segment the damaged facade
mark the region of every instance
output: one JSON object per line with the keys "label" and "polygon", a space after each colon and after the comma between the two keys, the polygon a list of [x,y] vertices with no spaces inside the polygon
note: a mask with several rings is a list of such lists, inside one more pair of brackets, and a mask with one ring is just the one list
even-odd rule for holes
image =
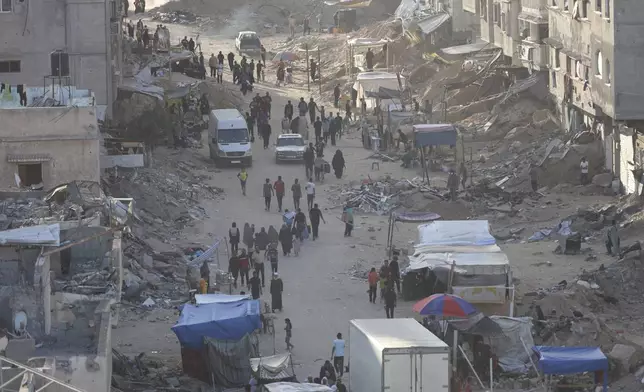
{"label": "damaged facade", "polygon": [[[29,188],[36,189],[49,189],[59,184],[79,180],[100,182],[100,148],[99,133],[93,96],[88,90],[80,90],[63,88],[57,90],[58,106],[50,107],[14,107],[11,100],[0,103],[0,116],[3,120],[0,126],[0,180],[4,185],[5,190],[12,190]],[[43,88],[30,88],[26,91],[35,94],[39,91],[42,95]],[[41,105],[48,105],[49,98],[41,98]]]}
{"label": "damaged facade", "polygon": [[[54,79],[56,84],[73,85],[93,91],[99,105],[106,109],[109,117],[117,86],[120,82],[121,56],[121,1],[109,0],[91,0],[80,2],[67,1],[51,2],[40,0],[5,0],[2,4],[2,23],[0,27],[0,62],[1,82],[16,89],[18,85],[39,86],[47,79],[50,84]],[[52,66],[56,61],[52,61],[50,54],[55,51],[61,51],[67,59],[60,60],[61,72],[57,73]],[[32,99],[28,94],[27,99],[30,104]]]}

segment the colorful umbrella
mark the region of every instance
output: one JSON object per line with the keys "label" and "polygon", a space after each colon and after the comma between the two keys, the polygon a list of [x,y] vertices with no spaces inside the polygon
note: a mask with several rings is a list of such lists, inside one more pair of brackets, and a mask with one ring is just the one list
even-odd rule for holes
{"label": "colorful umbrella", "polygon": [[417,302],[412,309],[421,315],[432,315],[446,317],[467,317],[477,312],[476,308],[471,304],[458,296],[450,294],[434,294]]}
{"label": "colorful umbrella", "polygon": [[274,62],[285,61],[295,61],[300,59],[298,54],[297,54],[293,52],[278,52],[274,58],[273,60]]}

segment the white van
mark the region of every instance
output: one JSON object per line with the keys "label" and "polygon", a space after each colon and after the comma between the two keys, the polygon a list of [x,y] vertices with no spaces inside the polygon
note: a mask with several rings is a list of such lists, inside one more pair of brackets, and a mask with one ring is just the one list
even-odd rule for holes
{"label": "white van", "polygon": [[237,109],[215,109],[210,112],[208,141],[210,150],[210,157],[214,160],[216,164],[223,163],[235,163],[239,164],[252,165],[252,146],[250,140],[250,136],[246,121],[243,115]]}

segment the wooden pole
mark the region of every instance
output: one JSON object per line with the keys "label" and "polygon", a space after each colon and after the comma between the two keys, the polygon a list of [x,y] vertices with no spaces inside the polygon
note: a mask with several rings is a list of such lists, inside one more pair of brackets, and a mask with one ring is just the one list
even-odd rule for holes
{"label": "wooden pole", "polygon": [[322,95],[322,85],[321,78],[322,80],[321,71],[321,61],[320,48],[318,44],[318,62],[317,66],[318,70],[318,78],[319,84],[319,94]]}
{"label": "wooden pole", "polygon": [[310,66],[309,53],[308,44],[305,44],[306,58],[306,63],[307,83],[307,91],[310,91]]}

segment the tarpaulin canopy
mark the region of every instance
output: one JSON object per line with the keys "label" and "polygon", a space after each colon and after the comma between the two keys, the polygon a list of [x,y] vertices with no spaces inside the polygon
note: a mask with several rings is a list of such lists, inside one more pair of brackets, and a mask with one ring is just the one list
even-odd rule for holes
{"label": "tarpaulin canopy", "polygon": [[418,26],[424,34],[431,34],[452,18],[448,13],[440,13],[428,17],[417,22]]}
{"label": "tarpaulin canopy", "polygon": [[520,317],[490,316],[490,319],[496,323],[503,331],[503,335],[489,337],[490,344],[492,351],[498,356],[499,365],[505,372],[516,373],[524,373],[528,371],[530,366],[530,357],[523,345],[530,347],[534,344],[532,333],[532,329],[533,325],[531,317]]}
{"label": "tarpaulin canopy", "polygon": [[414,134],[414,142],[416,147],[433,146],[438,146],[442,145],[455,146],[457,141],[458,131],[454,125],[450,124],[417,124],[413,126]]}
{"label": "tarpaulin canopy", "polygon": [[250,295],[238,295],[216,294],[195,294],[195,301],[197,305],[202,305],[216,303],[226,303],[237,302],[251,299]]}
{"label": "tarpaulin canopy", "polygon": [[502,252],[496,245],[498,252],[477,252],[467,253],[453,252],[435,253],[431,252],[417,253],[411,256],[409,270],[417,270],[425,268],[434,269],[442,268],[448,270],[454,266],[455,272],[470,275],[499,275],[507,273],[509,266],[509,260],[506,254]]}
{"label": "tarpaulin canopy", "polygon": [[418,243],[415,247],[418,252],[420,247],[441,245],[478,246],[493,245],[497,243],[494,238],[489,232],[489,224],[487,220],[472,220],[466,221],[451,220],[447,221],[435,221],[418,226],[419,239]]}
{"label": "tarpaulin canopy", "polygon": [[367,7],[371,4],[372,0],[340,0],[336,1],[325,1],[324,4],[330,6],[335,6],[341,8],[362,8]]}
{"label": "tarpaulin canopy", "polygon": [[198,306],[187,304],[183,307],[179,320],[172,328],[182,346],[197,348],[203,347],[204,338],[208,337],[221,340],[239,340],[245,335],[261,327],[260,316],[260,302],[256,300],[246,300],[237,302],[225,303],[216,303]]}
{"label": "tarpaulin canopy", "polygon": [[408,223],[421,222],[428,222],[436,220],[441,218],[441,215],[431,212],[423,212],[401,211],[396,211],[392,213],[392,217],[395,221],[400,222]]}
{"label": "tarpaulin canopy", "polygon": [[496,336],[503,335],[503,331],[499,325],[482,313],[479,313],[466,319],[454,320],[448,320],[448,325],[461,332],[473,335],[477,335],[485,337]]}
{"label": "tarpaulin canopy", "polygon": [[295,375],[292,362],[292,358],[290,353],[283,354],[280,354],[256,358],[250,358],[250,365],[253,376],[259,381],[294,381]]}
{"label": "tarpaulin canopy", "polygon": [[0,245],[33,245],[56,246],[60,246],[60,224],[56,223],[57,224],[32,226],[0,231]]}
{"label": "tarpaulin canopy", "polygon": [[279,382],[277,383],[272,383],[264,385],[264,388],[269,392],[332,392],[331,388],[327,386],[319,384],[305,383],[283,382]]}
{"label": "tarpaulin canopy", "polygon": [[545,374],[567,374],[580,373],[599,370],[608,371],[608,360],[599,347],[564,347],[542,346],[534,346],[532,349],[538,357],[537,367]]}
{"label": "tarpaulin canopy", "polygon": [[347,42],[348,45],[359,47],[368,47],[381,46],[392,41],[387,38],[377,39],[362,37],[350,39]]}
{"label": "tarpaulin canopy", "polygon": [[248,334],[238,341],[226,341],[209,338],[205,338],[207,357],[208,370],[210,374],[209,379],[213,380],[215,385],[226,387],[240,387],[246,385],[252,376],[250,362],[253,356],[259,355],[259,340],[257,334]]}

